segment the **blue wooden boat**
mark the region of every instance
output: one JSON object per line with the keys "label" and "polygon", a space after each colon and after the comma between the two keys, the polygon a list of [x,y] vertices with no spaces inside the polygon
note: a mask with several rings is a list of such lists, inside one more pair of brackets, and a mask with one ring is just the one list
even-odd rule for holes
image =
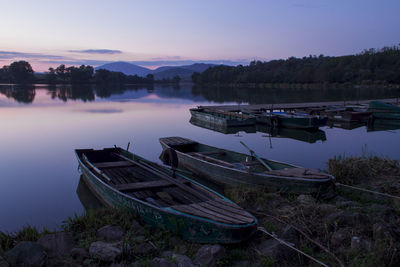
{"label": "blue wooden boat", "polygon": [[371,101],[369,105],[369,106],[368,110],[373,112],[373,114],[374,118],[392,120],[400,120],[400,107],[387,103],[386,103],[379,101]]}
{"label": "blue wooden boat", "polygon": [[266,187],[272,190],[301,194],[308,193],[315,193],[327,191],[333,186],[334,176],[319,171],[305,168],[286,163],[276,161],[262,158],[264,165],[252,155],[245,154],[210,146],[182,137],[165,137],[159,139],[164,151],[161,157],[166,163],[170,162],[170,155],[166,152],[174,150],[178,160],[178,164],[181,168],[185,168],[214,183],[225,186],[232,186],[237,185],[247,187]]}
{"label": "blue wooden boat", "polygon": [[305,113],[291,112],[262,112],[256,116],[257,122],[261,123],[265,123],[274,127],[298,128],[299,129],[316,129],[320,127],[325,125],[328,119],[326,116],[310,115]]}
{"label": "blue wooden boat", "polygon": [[141,217],[145,223],[166,229],[188,240],[204,243],[235,243],[248,239],[256,231],[257,219],[234,203],[216,192],[183,175],[120,148],[106,148],[101,150],[85,149],[76,149],[75,152],[82,172],[90,189],[105,205],[126,208]]}
{"label": "blue wooden boat", "polygon": [[237,113],[238,112],[231,112],[218,110],[214,109],[210,109],[200,107],[196,108],[189,109],[193,119],[207,123],[216,125],[220,127],[231,127],[242,126],[255,125],[256,121],[255,117],[250,115]]}

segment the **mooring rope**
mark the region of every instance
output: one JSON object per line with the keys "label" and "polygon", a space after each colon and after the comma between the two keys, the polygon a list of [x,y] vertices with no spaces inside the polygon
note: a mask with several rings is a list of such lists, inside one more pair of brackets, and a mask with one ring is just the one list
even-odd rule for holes
{"label": "mooring rope", "polygon": [[287,242],[281,239],[280,239],[274,234],[269,233],[264,227],[259,227],[256,229],[264,233],[278,241],[280,243],[292,249],[310,259],[325,267],[329,267],[329,266],[322,262],[309,255],[302,251],[294,247],[294,246]]}
{"label": "mooring rope", "polygon": [[362,191],[374,194],[383,196],[400,200],[400,197],[398,196],[391,195],[386,193],[383,193],[366,189],[353,186],[343,184],[339,183],[335,183],[336,186],[340,186],[350,188],[356,190]]}

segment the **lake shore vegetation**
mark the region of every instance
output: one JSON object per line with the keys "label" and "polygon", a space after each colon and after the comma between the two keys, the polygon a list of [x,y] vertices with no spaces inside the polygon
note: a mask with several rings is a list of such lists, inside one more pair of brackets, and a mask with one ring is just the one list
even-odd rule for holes
{"label": "lake shore vegetation", "polygon": [[[249,241],[234,245],[198,244],[185,241],[161,229],[155,229],[143,224],[140,219],[128,211],[109,208],[99,208],[67,219],[62,226],[62,231],[39,230],[29,226],[14,233],[0,233],[0,266],[36,263],[58,266],[105,266],[114,263],[120,266],[309,266],[316,263],[273,238],[258,232]],[[366,192],[337,187],[333,195],[329,196],[311,195],[289,195],[282,192],[270,192],[268,188],[256,189],[233,187],[226,190],[227,196],[256,216],[261,227],[317,260],[330,266],[399,266],[400,232],[398,228],[400,222],[399,199],[382,197]],[[400,166],[398,161],[374,156],[348,157],[338,156],[328,161],[328,171],[337,177],[337,182],[399,196],[400,192]]]}
{"label": "lake shore vegetation", "polygon": [[334,83],[343,84],[349,83],[354,84],[400,84],[400,46],[393,46],[380,49],[368,49],[359,54],[334,57],[321,55],[311,55],[307,57],[299,58],[291,57],[287,59],[274,60],[263,62],[258,60],[253,61],[248,65],[229,66],[221,65],[209,68],[205,71],[201,73],[193,73],[192,80],[195,84],[209,85],[210,84],[220,84],[234,86],[248,84],[258,85],[279,84],[330,84]]}

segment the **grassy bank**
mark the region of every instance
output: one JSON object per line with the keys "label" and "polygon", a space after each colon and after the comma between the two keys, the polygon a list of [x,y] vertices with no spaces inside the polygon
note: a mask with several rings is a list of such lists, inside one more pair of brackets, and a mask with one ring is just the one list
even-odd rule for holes
{"label": "grassy bank", "polygon": [[[298,249],[330,266],[398,266],[400,262],[400,231],[398,227],[400,220],[400,202],[390,197],[383,197],[357,190],[350,190],[337,187],[336,194],[327,199],[316,195],[289,195],[262,189],[232,188],[225,190],[228,197],[258,217],[260,226],[264,227],[267,231],[292,244]],[[173,264],[175,260],[171,255],[179,254],[194,259],[197,252],[203,245],[187,242],[160,229],[153,229],[141,223],[140,219],[125,210],[121,210],[101,208],[89,211],[82,215],[69,218],[63,223],[63,230],[72,234],[76,247],[87,250],[93,242],[105,240],[98,236],[98,230],[105,225],[121,226],[125,233],[120,241],[122,252],[116,261],[123,265],[150,266],[156,257],[164,257]],[[328,162],[329,172],[337,178],[337,182],[392,195],[400,196],[400,166],[398,161],[370,156],[363,157],[335,157]],[[292,266],[317,266],[316,263],[263,234],[259,232],[247,242],[234,245],[224,245],[225,253],[215,262],[219,266]],[[16,233],[0,233],[0,247],[3,254],[23,240],[36,241],[42,236],[48,234],[49,230],[40,231],[32,227],[26,227]],[[78,260],[67,256],[59,261],[60,264],[70,266],[80,264],[88,266],[106,264],[100,260],[92,257]]]}

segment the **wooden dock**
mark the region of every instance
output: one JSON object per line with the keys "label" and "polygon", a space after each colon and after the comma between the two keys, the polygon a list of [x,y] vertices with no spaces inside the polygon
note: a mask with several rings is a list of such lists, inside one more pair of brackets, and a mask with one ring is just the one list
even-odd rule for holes
{"label": "wooden dock", "polygon": [[221,105],[205,106],[201,106],[201,108],[211,109],[229,112],[238,112],[242,111],[246,112],[260,110],[291,110],[298,109],[315,108],[331,106],[357,105],[365,104],[369,104],[370,101],[380,101],[393,104],[398,105],[400,104],[400,98],[391,98],[389,99],[379,99],[363,100],[341,101],[317,102],[293,103],[278,103],[260,104],[240,105],[242,104],[234,105]]}

